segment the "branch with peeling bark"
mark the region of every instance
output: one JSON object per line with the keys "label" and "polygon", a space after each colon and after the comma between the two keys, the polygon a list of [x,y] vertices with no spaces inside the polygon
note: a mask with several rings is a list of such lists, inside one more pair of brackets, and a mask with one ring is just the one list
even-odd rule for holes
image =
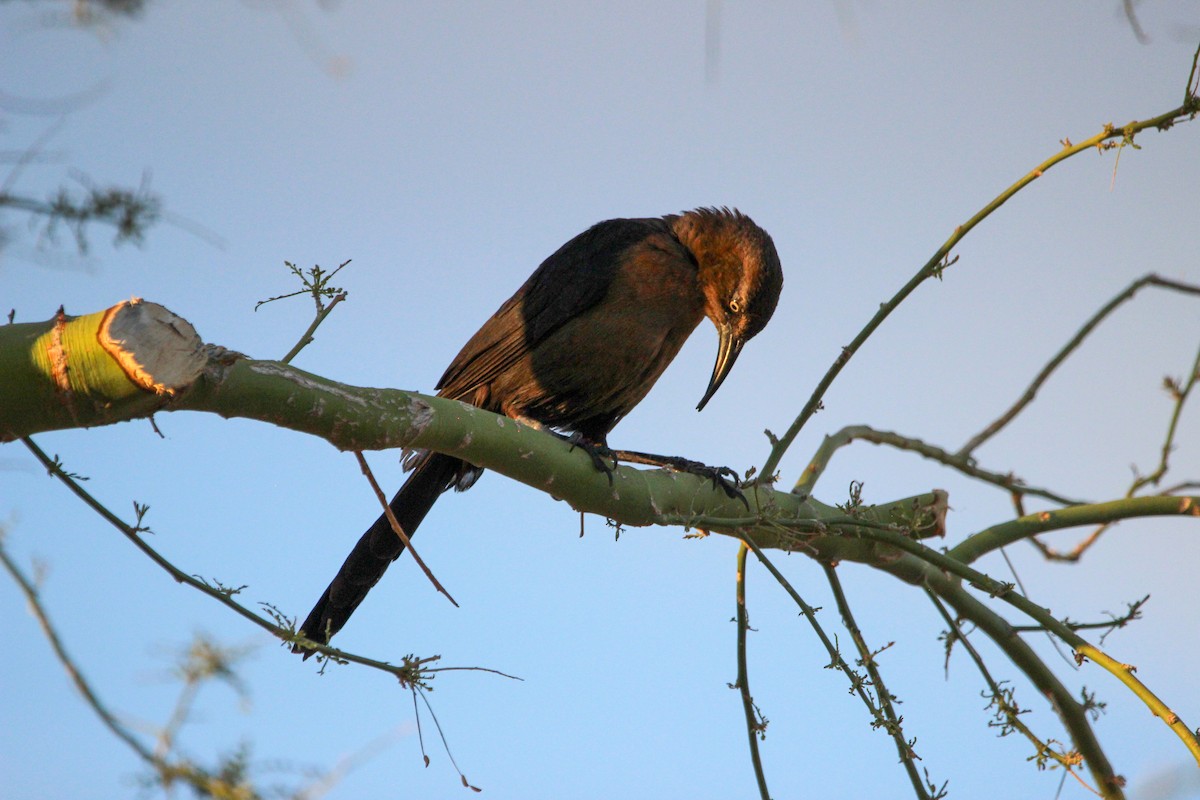
{"label": "branch with peeling bark", "polygon": [[[110,424],[165,411],[199,411],[258,420],[323,438],[344,451],[415,447],[454,455],[566,500],[577,510],[604,516],[624,525],[684,524],[735,537],[772,520],[756,538],[762,547],[798,547],[805,536],[822,534],[833,528],[881,525],[925,536],[942,534],[946,497],[938,492],[848,514],[836,507],[757,485],[746,492],[751,511],[703,478],[661,469],[645,470],[619,465],[610,483],[598,475],[589,456],[561,439],[518,422],[457,401],[398,390],[356,387],[332,381],[279,362],[257,360],[205,343],[185,320],[155,303],[130,301],[96,314],[72,318],[60,313],[45,323],[0,327],[0,347],[16,378],[0,390],[0,441],[57,429]],[[780,536],[779,521],[798,533]],[[10,354],[25,345],[24,363]]]}

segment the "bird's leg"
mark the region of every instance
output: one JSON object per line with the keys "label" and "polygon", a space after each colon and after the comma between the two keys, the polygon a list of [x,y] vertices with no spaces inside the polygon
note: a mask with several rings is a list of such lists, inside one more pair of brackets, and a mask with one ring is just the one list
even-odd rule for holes
{"label": "bird's leg", "polygon": [[739,488],[740,484],[736,472],[728,467],[715,467],[681,457],[667,456],[630,451],[610,451],[617,461],[662,467],[711,479],[714,488],[721,488],[729,498],[742,500],[749,511],[749,503]]}

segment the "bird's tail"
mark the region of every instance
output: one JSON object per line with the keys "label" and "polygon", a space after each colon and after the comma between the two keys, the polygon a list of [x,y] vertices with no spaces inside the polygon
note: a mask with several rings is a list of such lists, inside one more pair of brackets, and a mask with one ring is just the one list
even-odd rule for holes
{"label": "bird's tail", "polygon": [[[386,515],[382,516],[364,533],[300,628],[303,634],[314,641],[326,642],[341,629],[370,590],[381,578],[392,561],[399,557],[405,546],[392,529]],[[411,474],[389,504],[392,511],[407,536],[411,537],[439,496],[449,487],[459,482],[461,475],[471,468],[459,459],[431,452],[420,459]],[[293,650],[306,658],[314,652],[296,645]]]}

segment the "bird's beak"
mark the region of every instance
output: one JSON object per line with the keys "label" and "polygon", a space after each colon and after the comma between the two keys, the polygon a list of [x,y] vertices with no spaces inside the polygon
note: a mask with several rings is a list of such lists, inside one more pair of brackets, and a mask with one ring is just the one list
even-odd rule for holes
{"label": "bird's beak", "polygon": [[717,324],[719,339],[718,352],[712,375],[706,391],[697,407],[698,411],[703,409],[706,404],[718,389],[732,368],[745,342],[734,336],[730,323]]}

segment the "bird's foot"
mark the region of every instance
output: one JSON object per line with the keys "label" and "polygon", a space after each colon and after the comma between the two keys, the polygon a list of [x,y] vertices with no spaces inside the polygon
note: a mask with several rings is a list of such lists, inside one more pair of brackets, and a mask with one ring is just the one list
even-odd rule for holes
{"label": "bird's foot", "polygon": [[[617,455],[605,445],[596,443],[586,439],[577,432],[566,438],[573,450],[578,448],[583,450],[590,458],[596,470],[602,472],[606,475],[611,486],[614,481],[613,474],[617,465]],[[613,461],[611,465],[605,460],[606,456]]]}
{"label": "bird's foot", "polygon": [[726,466],[717,467],[680,457],[659,455],[629,451],[611,451],[616,460],[666,468],[699,476],[711,480],[714,489],[720,488],[730,499],[739,499],[749,511],[749,502],[740,489],[740,483],[736,471]]}

